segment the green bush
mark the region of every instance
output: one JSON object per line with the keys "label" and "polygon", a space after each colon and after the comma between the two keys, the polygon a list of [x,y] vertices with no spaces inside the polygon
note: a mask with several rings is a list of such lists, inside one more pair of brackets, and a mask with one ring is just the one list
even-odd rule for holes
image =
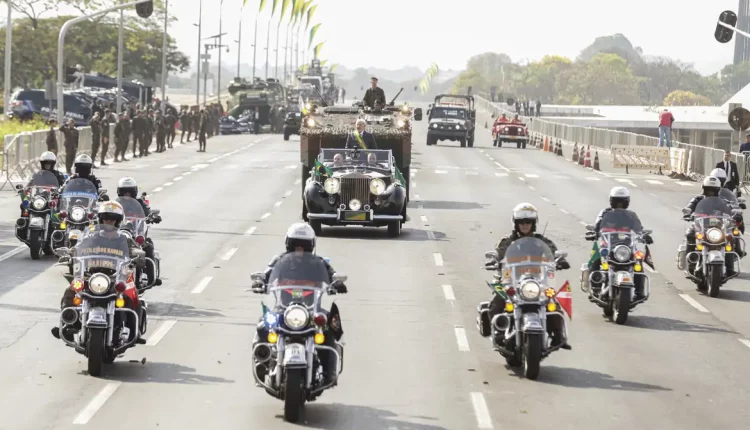
{"label": "green bush", "polygon": [[31,131],[44,130],[48,129],[49,125],[41,119],[37,119],[21,122],[20,121],[3,119],[4,120],[0,120],[0,135],[2,136],[18,134],[22,132],[27,132]]}

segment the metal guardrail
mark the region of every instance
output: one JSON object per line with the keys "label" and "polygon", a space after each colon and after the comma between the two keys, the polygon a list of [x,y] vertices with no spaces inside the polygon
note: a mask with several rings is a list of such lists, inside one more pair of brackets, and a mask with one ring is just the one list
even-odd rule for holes
{"label": "metal guardrail", "polygon": [[[633,133],[599,128],[578,126],[553,122],[536,117],[527,117],[519,115],[527,124],[530,134],[557,139],[569,145],[575,144],[597,148],[601,152],[610,152],[612,145],[658,147],[659,138]],[[673,140],[670,152],[670,161],[668,170],[678,175],[696,180],[700,180],[714,169],[716,165],[724,159],[724,150],[679,142]],[[491,114],[501,114],[516,115],[516,113],[503,107],[501,103],[494,103],[481,96],[475,96],[475,101],[478,108],[486,111]],[[747,159],[742,154],[733,152],[731,158],[737,165],[740,172],[746,172]]]}

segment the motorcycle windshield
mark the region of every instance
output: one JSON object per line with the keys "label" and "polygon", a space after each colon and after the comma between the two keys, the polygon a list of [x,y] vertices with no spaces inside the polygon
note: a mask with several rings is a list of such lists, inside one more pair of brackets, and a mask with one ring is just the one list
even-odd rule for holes
{"label": "motorcycle windshield", "polygon": [[121,225],[121,229],[128,230],[136,236],[145,236],[147,226],[146,219],[146,215],[143,207],[137,199],[130,197],[118,197],[116,201],[123,207],[124,213],[124,219]]}
{"label": "motorcycle windshield", "polygon": [[522,279],[531,277],[542,283],[546,283],[547,280],[554,278],[555,262],[554,254],[546,243],[538,238],[530,237],[525,237],[512,242],[506,252],[502,263],[503,267],[502,272],[503,283],[517,285]]}
{"label": "motorcycle windshield", "polygon": [[44,170],[40,170],[34,174],[28,186],[32,188],[31,196],[35,196],[41,194],[48,194],[52,190],[59,188],[59,183],[56,176],[52,173]]}
{"label": "motorcycle windshield", "polygon": [[75,207],[81,207],[88,210],[92,208],[98,199],[98,193],[96,187],[90,180],[82,178],[75,178],[66,184],[62,191],[60,199],[60,211],[70,211]]}
{"label": "motorcycle windshield", "polygon": [[735,193],[730,190],[726,188],[721,188],[719,195],[722,199],[726,200],[730,206],[735,208],[739,208],[739,201]]}
{"label": "motorcycle windshield", "polygon": [[643,228],[640,221],[634,212],[624,209],[614,209],[604,214],[600,226],[600,233],[605,242],[611,246],[619,244],[624,244],[628,246],[632,246],[633,237],[632,233],[638,234],[642,232]]}
{"label": "motorcycle windshield", "polygon": [[721,197],[706,197],[699,202],[694,212],[695,227],[698,231],[702,231],[711,227],[715,227],[720,228],[724,227],[725,219],[732,216],[732,210],[728,203]]}
{"label": "motorcycle windshield", "polygon": [[100,224],[87,229],[83,237],[76,245],[73,250],[73,255],[76,260],[74,267],[74,273],[81,275],[88,271],[94,270],[109,273],[119,272],[121,266],[130,262],[130,252],[127,237],[121,233],[117,227],[110,225]]}
{"label": "motorcycle windshield", "polygon": [[284,308],[292,304],[300,304],[310,308],[317,308],[324,289],[328,286],[329,278],[327,267],[321,258],[311,253],[303,252],[292,252],[283,255],[275,264],[270,276],[269,292],[274,296],[277,306]]}

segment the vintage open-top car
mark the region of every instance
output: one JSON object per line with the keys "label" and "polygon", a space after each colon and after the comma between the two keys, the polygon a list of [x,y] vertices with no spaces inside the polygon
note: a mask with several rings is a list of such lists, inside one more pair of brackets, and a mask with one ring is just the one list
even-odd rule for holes
{"label": "vintage open-top car", "polygon": [[507,142],[516,143],[518,148],[526,148],[529,139],[526,124],[520,123],[513,123],[509,122],[505,123],[495,121],[492,131],[493,141],[493,146],[502,147],[502,143]]}
{"label": "vintage open-top car", "polygon": [[322,148],[306,183],[303,196],[304,202],[303,215],[317,234],[321,235],[322,225],[334,226],[339,225],[388,226],[388,236],[395,237],[401,234],[401,225],[406,221],[407,199],[404,177],[396,166],[394,157],[391,150],[375,150],[332,148]]}

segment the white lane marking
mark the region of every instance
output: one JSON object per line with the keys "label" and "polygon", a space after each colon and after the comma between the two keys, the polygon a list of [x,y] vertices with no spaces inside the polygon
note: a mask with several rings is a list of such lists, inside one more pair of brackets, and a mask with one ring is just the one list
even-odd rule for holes
{"label": "white lane marking", "polygon": [[559,207],[560,212],[564,213],[565,214],[570,214],[567,210],[560,208]]}
{"label": "white lane marking", "polygon": [[584,226],[585,226],[589,225],[584,221],[579,221],[580,224]]}
{"label": "white lane marking", "polygon": [[658,198],[658,196],[654,193],[650,193],[648,194],[654,197]]}
{"label": "white lane marking", "polygon": [[522,180],[520,181],[524,181],[527,180],[523,177],[518,177],[518,179]]}
{"label": "white lane marking", "polygon": [[183,175],[184,176],[188,176],[192,174],[192,171],[186,171],[188,172],[184,172]]}
{"label": "white lane marking", "polygon": [[510,172],[510,169],[506,167],[500,163],[496,161],[493,163],[495,164],[500,168],[506,171],[506,172]]}
{"label": "white lane marking", "polygon": [[529,185],[528,188],[533,191],[535,190],[535,187],[531,185]]}
{"label": "white lane marking", "polygon": [[222,258],[223,261],[227,261],[232,258],[233,255],[237,252],[238,248],[233,248],[229,250]]}
{"label": "white lane marking", "polygon": [[427,223],[428,221],[427,217],[423,215],[422,214],[421,219],[423,223]]}
{"label": "white lane marking", "polygon": [[283,204],[283,200],[281,200],[274,203],[274,207],[278,208],[279,207]]}
{"label": "white lane marking", "polygon": [[168,182],[163,185],[166,187],[170,186],[174,184],[173,182]]}
{"label": "white lane marking", "polygon": [[686,302],[699,311],[705,313],[709,313],[709,311],[694,299],[688,295],[686,294],[680,294],[678,295],[686,301]]}
{"label": "white lane marking", "polygon": [[214,158],[213,158],[207,161],[208,163],[212,163],[220,159],[222,157],[216,157]]}
{"label": "white lane marking", "polygon": [[481,153],[485,153],[485,151],[480,149],[479,152]]}
{"label": "white lane marking", "polygon": [[297,185],[301,184],[301,179],[297,178],[299,179],[295,180],[294,184]]}
{"label": "white lane marking", "polygon": [[427,230],[426,232],[429,240],[436,240],[436,238],[433,231],[431,230]]}
{"label": "white lane marking", "polygon": [[663,183],[659,181],[655,180],[646,180],[647,183],[657,185],[663,185]]}
{"label": "white lane marking", "polygon": [[616,181],[623,183],[626,183],[633,184],[632,180],[625,178],[616,178]]}
{"label": "white lane marking", "polygon": [[24,245],[22,245],[0,256],[0,262],[8,259],[15,255],[20,253],[26,249],[28,248]]}
{"label": "white lane marking", "polygon": [[173,169],[179,166],[178,164],[170,164],[162,167],[164,169]]}
{"label": "white lane marking", "polygon": [[158,187],[156,188],[151,192],[159,192],[163,190],[163,188],[162,187]]}
{"label": "white lane marking", "polygon": [[496,160],[492,157],[488,155],[490,154],[487,154],[487,158],[488,156],[489,160],[493,161]]}
{"label": "white lane marking", "polygon": [[490,415],[487,404],[485,398],[483,394],[479,392],[471,392],[471,400],[473,407],[478,426],[481,429],[493,429],[492,421]]}
{"label": "white lane marking", "polygon": [[289,169],[293,169],[297,167],[296,165],[288,165],[284,168]]}
{"label": "white lane marking", "polygon": [[191,292],[193,294],[199,294],[203,292],[205,288],[206,288],[213,278],[214,277],[207,276],[209,277],[204,277]]}
{"label": "white lane marking", "polygon": [[536,174],[524,174],[526,177],[531,178],[537,178],[540,177]]}
{"label": "white lane marking", "polygon": [[179,181],[183,179],[183,176],[179,176],[177,177],[176,177],[172,180],[175,181]]}
{"label": "white lane marking", "polygon": [[465,175],[479,175],[479,173],[475,171],[467,171],[466,170]]}
{"label": "white lane marking", "polygon": [[686,182],[678,181],[677,184],[683,186],[693,186],[693,184],[689,182]]}
{"label": "white lane marking", "polygon": [[551,201],[547,198],[542,196],[543,197],[539,197],[546,202],[550,202]]}
{"label": "white lane marking", "polygon": [[268,213],[266,213],[262,215],[260,219],[264,219],[270,216],[272,214]]}
{"label": "white lane marking", "polygon": [[508,173],[504,173],[496,172],[495,175],[497,177],[507,177],[508,175]]}
{"label": "white lane marking", "polygon": [[442,255],[439,253],[433,253],[433,257],[435,265],[438,266],[443,266],[444,263]]}
{"label": "white lane marking", "polygon": [[750,348],[750,340],[739,338],[738,341],[749,348]]}
{"label": "white lane marking", "polygon": [[442,287],[446,300],[455,300],[456,298],[453,289],[451,285],[442,285]]}
{"label": "white lane marking", "polygon": [[593,173],[597,174],[610,178],[612,178],[612,175],[609,174],[601,171],[597,171],[593,170],[592,169]]}
{"label": "white lane marking", "polygon": [[89,421],[96,413],[116,391],[123,382],[118,381],[106,383],[107,384],[76,417],[73,422],[74,425],[86,425]]}
{"label": "white lane marking", "polygon": [[152,336],[150,336],[146,344],[148,346],[156,346],[164,337],[174,326],[177,322],[177,320],[165,320],[161,325],[158,330],[154,332]]}
{"label": "white lane marking", "polygon": [[414,181],[412,181],[411,184],[411,188],[413,188],[417,187],[417,183]]}
{"label": "white lane marking", "polygon": [[466,352],[470,351],[468,340],[465,329],[461,327],[454,327],[455,334],[459,351]]}
{"label": "white lane marking", "polygon": [[441,170],[435,170],[435,173],[438,174],[447,174],[447,171]]}
{"label": "white lane marking", "polygon": [[197,164],[193,166],[190,168],[193,170],[199,170],[209,166],[208,164]]}
{"label": "white lane marking", "polygon": [[293,190],[289,190],[285,192],[284,197],[286,197],[290,196],[293,192]]}
{"label": "white lane marking", "polygon": [[252,235],[256,230],[258,228],[255,226],[251,227],[244,233],[244,234],[248,236]]}
{"label": "white lane marking", "polygon": [[595,177],[586,177],[587,180],[594,181],[599,181],[602,179]]}
{"label": "white lane marking", "polygon": [[411,169],[411,174],[413,175],[417,173],[418,173],[419,170],[417,169],[413,169],[412,171]]}

